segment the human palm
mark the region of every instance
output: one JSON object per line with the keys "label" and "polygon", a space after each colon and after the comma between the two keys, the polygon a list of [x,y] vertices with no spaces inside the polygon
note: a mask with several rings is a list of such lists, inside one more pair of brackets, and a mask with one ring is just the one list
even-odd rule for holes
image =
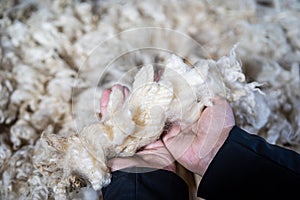
{"label": "human palm", "polygon": [[163,138],[164,143],[169,151],[178,162],[191,171],[196,173],[200,175],[203,175],[212,160],[228,136],[231,129],[235,124],[235,122],[232,110],[228,102],[225,99],[217,98],[213,100],[213,106],[207,107],[204,109],[198,121],[194,126],[190,128],[185,130],[181,130],[179,126],[173,126],[167,134]]}

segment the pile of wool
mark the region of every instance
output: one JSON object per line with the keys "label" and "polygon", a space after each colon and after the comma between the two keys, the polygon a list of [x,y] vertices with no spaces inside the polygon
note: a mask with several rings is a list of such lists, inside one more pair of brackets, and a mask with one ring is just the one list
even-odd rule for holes
{"label": "pile of wool", "polygon": [[[0,51],[1,55],[0,72],[0,199],[50,199],[55,196],[72,199],[97,199],[99,194],[89,187],[92,183],[68,169],[54,171],[62,166],[56,166],[55,159],[51,160],[52,153],[65,150],[61,138],[77,141],[83,128],[99,121],[96,116],[99,111],[99,100],[102,90],[119,81],[129,86],[133,83],[133,79],[140,66],[156,63],[160,66],[166,66],[171,51],[195,66],[197,61],[201,60],[205,63],[218,63],[223,59],[221,73],[235,66],[241,67],[239,73],[246,79],[240,78],[235,81],[243,81],[243,85],[249,85],[249,95],[242,95],[235,99],[229,99],[232,103],[238,125],[252,133],[265,137],[269,142],[288,147],[300,152],[300,82],[299,78],[300,48],[300,3],[296,0],[273,0],[193,1],[180,1],[176,0],[166,1],[94,1],[48,0],[42,1],[34,0],[14,1],[2,0],[0,4]],[[235,43],[238,62],[230,55],[226,57]],[[264,95],[252,90],[256,87],[251,82],[262,83],[259,87]],[[41,138],[42,132],[45,140],[48,135],[57,136],[45,141]],[[233,85],[225,86],[231,89],[225,93],[229,95]],[[62,177],[69,175],[63,182],[57,176]],[[51,140],[54,144],[44,144]]]}
{"label": "pile of wool", "polygon": [[64,137],[49,133],[43,133],[41,141],[41,146],[37,147],[37,152],[34,163],[43,172],[52,171],[51,177],[53,180],[49,186],[55,187],[55,197],[61,199],[66,196],[64,188],[69,187],[72,175],[84,180],[92,186],[94,190],[99,190],[110,183],[110,174],[106,164],[108,159],[116,157],[131,156],[140,148],[158,139],[163,131],[166,124],[177,123],[184,130],[196,123],[204,106],[211,106],[213,98],[220,96],[238,104],[252,114],[257,113],[255,106],[255,96],[260,95],[256,86],[260,86],[255,82],[246,84],[244,75],[241,70],[241,65],[236,59],[234,51],[232,51],[230,56],[221,58],[217,61],[203,59],[198,61],[192,66],[186,65],[180,57],[172,55],[161,64],[163,67],[156,70],[151,64],[141,67],[135,76],[133,83],[129,85],[131,91],[126,100],[124,92],[116,87],[112,88],[106,112],[102,120],[86,126],[76,135]]}

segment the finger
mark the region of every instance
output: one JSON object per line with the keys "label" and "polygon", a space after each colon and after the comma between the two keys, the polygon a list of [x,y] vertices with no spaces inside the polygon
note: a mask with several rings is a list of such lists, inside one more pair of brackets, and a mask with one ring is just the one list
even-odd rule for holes
{"label": "finger", "polygon": [[111,159],[107,162],[107,166],[109,166],[111,171],[116,171],[122,169],[133,167],[138,165],[141,161],[136,160],[136,158],[132,157],[121,157],[119,158],[115,158]]}
{"label": "finger", "polygon": [[163,136],[162,140],[164,144],[168,150],[172,155],[175,159],[177,159],[181,157],[190,146],[192,143],[195,137],[195,134],[191,131],[187,129],[185,130],[181,130],[181,128],[179,125],[175,124],[171,126],[171,127],[167,133],[167,134]]}
{"label": "finger", "polygon": [[110,159],[107,163],[107,166],[109,166],[111,171],[115,171],[125,169],[123,170],[133,167],[143,167],[155,169],[165,169],[171,171],[176,172],[176,168],[173,157],[169,154],[165,148],[165,151],[158,151],[138,153],[133,156],[127,157],[122,157]]}
{"label": "finger", "polygon": [[164,145],[163,147],[156,149],[147,149],[142,151],[135,154],[135,159],[136,157],[138,161],[139,159],[138,165],[144,167],[150,167],[160,169],[172,169],[175,167],[174,164],[175,160],[171,154]]}
{"label": "finger", "polygon": [[123,86],[119,84],[115,84],[109,89],[105,89],[102,93],[101,99],[100,102],[100,113],[99,115],[103,117],[104,116],[105,116],[106,111],[110,97],[111,94],[113,89],[117,89],[121,91],[123,95],[124,100],[128,97],[130,93],[129,89],[125,86]]}
{"label": "finger", "polygon": [[157,167],[172,171],[176,168],[175,163],[174,165],[175,160],[169,151],[166,147],[161,139],[160,139],[146,146],[145,147],[144,149],[140,151],[135,154],[136,158],[138,157],[146,163],[153,166],[157,166]]}
{"label": "finger", "polygon": [[212,107],[213,111],[212,110],[215,120],[221,122],[223,122],[223,128],[232,127],[235,123],[234,115],[233,112],[232,108],[230,104],[225,98],[218,97],[213,100],[214,106]]}
{"label": "finger", "polygon": [[106,112],[107,107],[109,100],[111,92],[111,89],[105,89],[102,93],[101,99],[100,102],[100,111],[102,116],[104,116]]}
{"label": "finger", "polygon": [[116,89],[114,88],[121,90],[119,91],[123,91],[123,86],[119,84],[114,84],[112,87],[112,89]]}
{"label": "finger", "polygon": [[162,138],[164,142],[172,138],[173,138],[179,134],[181,129],[179,125],[175,124],[171,126],[167,132],[167,133],[162,136]]}
{"label": "finger", "polygon": [[182,157],[195,141],[197,138],[195,133],[194,133],[190,130],[179,131],[177,130],[179,129],[175,128],[173,133],[172,131],[169,137],[167,137],[163,138],[164,145],[171,154],[175,160],[179,160]]}
{"label": "finger", "polygon": [[199,150],[199,158],[203,158],[214,149],[214,148],[218,143],[218,141],[223,141],[223,139],[226,135],[227,131],[226,129],[234,125],[234,119],[232,110],[230,105],[228,101],[223,98],[218,97],[213,100],[213,106],[207,107],[203,112],[200,117],[197,125],[197,129],[196,133],[202,144]]}
{"label": "finger", "polygon": [[129,87],[124,86],[120,84],[116,84],[112,86],[112,89],[118,89],[122,92],[123,96],[123,100],[124,100],[129,96],[130,92],[128,88]]}
{"label": "finger", "polygon": [[125,86],[123,86],[124,91],[123,92],[125,100],[128,96],[129,96],[130,92],[129,88]]}
{"label": "finger", "polygon": [[143,149],[144,150],[156,149],[164,147],[164,146],[163,142],[159,139],[160,140],[157,140],[145,146]]}
{"label": "finger", "polygon": [[221,97],[216,97],[213,101],[213,105],[211,106],[206,107],[201,114],[197,124],[197,130],[202,130],[202,132],[206,133],[209,129],[213,128],[217,128],[221,129],[227,127],[233,126],[235,122],[233,112],[231,107],[228,101],[225,99]]}

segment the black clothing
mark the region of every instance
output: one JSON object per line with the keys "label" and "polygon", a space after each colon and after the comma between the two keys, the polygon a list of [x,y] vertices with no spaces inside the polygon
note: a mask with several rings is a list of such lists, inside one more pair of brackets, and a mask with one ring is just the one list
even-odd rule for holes
{"label": "black clothing", "polygon": [[[274,145],[269,144],[263,138],[248,133],[236,126],[231,131],[228,137],[214,158],[203,176],[198,189],[198,196],[207,199],[285,199],[300,199],[300,159],[300,154],[290,150]],[[184,181],[174,173],[163,170],[152,171],[154,172],[142,173],[130,173],[119,171],[113,172],[112,183],[101,191],[103,191],[104,200],[131,200],[135,199],[148,200],[165,200],[188,199],[188,188]],[[132,168],[137,170],[139,168]]]}
{"label": "black clothing", "polygon": [[[176,174],[172,172],[165,170],[156,170],[148,168],[132,168],[119,171],[112,172],[112,177],[110,185],[102,189],[103,200],[189,200],[189,193],[187,184]],[[147,171],[142,174],[142,170]]]}
{"label": "black clothing", "polygon": [[258,136],[250,134],[235,126],[231,131],[228,137],[209,166],[202,179],[198,191],[198,196],[207,199],[300,199],[299,190],[300,192],[300,155],[293,151],[267,143],[264,139]]}

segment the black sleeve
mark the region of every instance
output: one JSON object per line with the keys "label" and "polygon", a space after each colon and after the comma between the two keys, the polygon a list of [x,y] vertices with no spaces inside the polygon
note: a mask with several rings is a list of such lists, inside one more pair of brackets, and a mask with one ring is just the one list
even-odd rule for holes
{"label": "black sleeve", "polygon": [[147,168],[128,168],[120,171],[116,171],[112,173],[112,177],[111,182],[108,186],[102,189],[102,195],[104,200],[189,200],[189,193],[187,184],[176,174],[172,172],[164,170],[159,170]]}
{"label": "black sleeve", "polygon": [[207,199],[300,199],[300,154],[288,149],[267,143],[264,139],[258,136],[250,134],[235,126],[211,163],[203,176],[198,189],[198,196]]}

